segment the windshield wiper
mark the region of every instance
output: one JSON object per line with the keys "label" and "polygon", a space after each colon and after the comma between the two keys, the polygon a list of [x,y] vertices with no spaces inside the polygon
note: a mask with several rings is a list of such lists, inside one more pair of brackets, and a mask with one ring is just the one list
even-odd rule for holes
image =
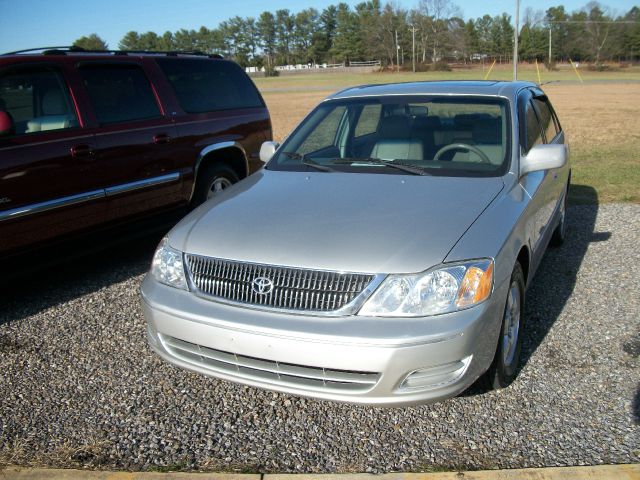
{"label": "windshield wiper", "polygon": [[324,172],[331,172],[335,171],[335,170],[327,166],[318,163],[313,160],[308,158],[304,155],[296,152],[283,152],[283,154],[290,158],[300,160],[303,165],[311,167]]}
{"label": "windshield wiper", "polygon": [[430,175],[424,169],[418,166],[401,162],[368,157],[356,158],[358,157],[351,157],[349,158],[342,158],[334,159],[331,163],[338,164],[344,164],[365,163],[375,165],[379,165],[397,169],[416,175],[426,176]]}

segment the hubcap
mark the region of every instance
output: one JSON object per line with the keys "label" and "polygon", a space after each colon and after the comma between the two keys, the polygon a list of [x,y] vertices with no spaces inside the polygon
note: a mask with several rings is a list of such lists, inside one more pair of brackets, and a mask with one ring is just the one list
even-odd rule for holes
{"label": "hubcap", "polygon": [[207,192],[207,199],[211,198],[218,194],[225,189],[233,184],[227,178],[221,177],[217,177],[219,178],[214,179]]}
{"label": "hubcap", "polygon": [[520,300],[521,294],[519,284],[515,281],[511,284],[504,315],[503,326],[502,346],[503,364],[510,367],[513,364],[518,340],[520,321]]}

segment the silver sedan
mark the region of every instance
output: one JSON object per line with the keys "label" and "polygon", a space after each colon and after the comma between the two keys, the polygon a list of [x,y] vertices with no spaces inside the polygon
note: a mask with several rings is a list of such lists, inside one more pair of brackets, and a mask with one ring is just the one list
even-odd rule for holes
{"label": "silver sedan", "polygon": [[549,243],[560,244],[565,236],[565,212],[570,173],[565,135],[547,96],[534,84],[522,82],[424,82],[348,88],[322,101],[281,145],[267,141],[260,152],[266,167],[188,214],[160,243],[141,291],[150,345],[160,356],[175,365],[223,379],[299,395],[363,404],[396,406],[436,401],[457,395],[479,379],[489,388],[507,387],[517,375],[523,333],[525,292]]}

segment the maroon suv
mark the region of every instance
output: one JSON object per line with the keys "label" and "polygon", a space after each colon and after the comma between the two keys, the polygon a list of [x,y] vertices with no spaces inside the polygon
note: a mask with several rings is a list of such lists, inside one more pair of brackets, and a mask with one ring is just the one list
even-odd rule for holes
{"label": "maroon suv", "polygon": [[261,143],[272,138],[269,113],[261,96],[252,82],[238,65],[218,57],[194,54],[113,52],[97,53],[55,49],[36,54],[0,54],[0,258],[48,242],[52,239],[87,231],[103,225],[119,224],[180,206],[197,205],[260,167],[259,150]]}

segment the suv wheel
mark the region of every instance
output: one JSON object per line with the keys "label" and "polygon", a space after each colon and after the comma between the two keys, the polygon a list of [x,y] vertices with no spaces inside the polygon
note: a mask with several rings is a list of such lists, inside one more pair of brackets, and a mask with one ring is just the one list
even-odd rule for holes
{"label": "suv wheel", "polygon": [[482,380],[483,386],[490,390],[504,388],[511,384],[515,378],[520,360],[524,322],[524,276],[521,265],[517,262],[512,273],[507,299],[503,315],[502,324],[496,352],[492,363]]}
{"label": "suv wheel", "polygon": [[239,181],[237,174],[229,167],[225,165],[215,164],[207,165],[201,172],[199,172],[192,202],[194,206],[199,205],[205,201],[215,196],[233,184]]}

